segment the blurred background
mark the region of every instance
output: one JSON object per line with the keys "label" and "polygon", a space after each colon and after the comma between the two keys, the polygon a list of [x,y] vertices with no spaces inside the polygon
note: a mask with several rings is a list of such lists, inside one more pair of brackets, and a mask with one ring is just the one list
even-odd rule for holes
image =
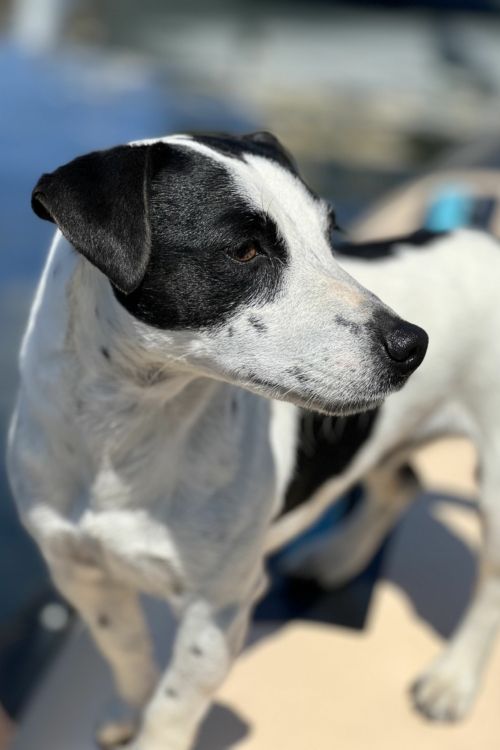
{"label": "blurred background", "polygon": [[[273,131],[294,154],[308,183],[336,204],[340,225],[349,226],[388,192],[441,164],[500,167],[500,3],[495,0],[438,0],[335,3],[331,0],[183,0],[0,0],[0,320],[2,325],[0,411],[3,454],[6,426],[15,396],[17,351],[29,304],[50,241],[51,227],[35,218],[29,207],[30,190],[40,175],[83,152],[131,140],[179,131]],[[74,618],[54,592],[35,547],[17,521],[2,464],[0,475],[0,749],[4,750],[28,713],[64,643],[75,628]],[[324,620],[362,629],[378,568],[376,563],[366,578],[332,600]],[[310,599],[284,605],[277,597],[259,608],[260,620],[297,617],[310,610]],[[36,750],[55,746],[39,741]],[[32,750],[26,742],[16,747]]]}

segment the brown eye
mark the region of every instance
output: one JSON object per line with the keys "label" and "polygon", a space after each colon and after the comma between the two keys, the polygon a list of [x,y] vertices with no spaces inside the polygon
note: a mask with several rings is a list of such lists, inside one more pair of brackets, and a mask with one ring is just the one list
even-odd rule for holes
{"label": "brown eye", "polygon": [[242,246],[242,247],[231,250],[229,254],[232,259],[237,261],[241,263],[246,263],[250,262],[256,258],[259,253],[259,249],[257,243],[250,243]]}

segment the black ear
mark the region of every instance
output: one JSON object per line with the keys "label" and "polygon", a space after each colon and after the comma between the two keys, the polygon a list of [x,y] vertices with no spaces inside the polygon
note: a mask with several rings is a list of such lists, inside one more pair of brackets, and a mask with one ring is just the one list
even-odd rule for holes
{"label": "black ear", "polygon": [[54,222],[73,247],[104,273],[117,288],[127,294],[137,288],[144,276],[151,252],[151,236],[149,220],[149,195],[152,152],[165,144],[158,143],[150,146],[121,146],[104,151],[95,152],[79,157],[49,174],[43,174],[32,192],[32,208],[40,218]]}
{"label": "black ear", "polygon": [[278,138],[268,131],[260,131],[244,135],[243,139],[251,142],[257,145],[264,155],[269,156],[298,174],[298,169],[294,159],[284,146],[281,143]]}
{"label": "black ear", "polygon": [[269,146],[277,148],[283,151],[283,147],[278,138],[273,134],[268,131],[255,131],[257,132],[250,133],[243,136],[245,139],[250,140],[256,143],[260,143]]}

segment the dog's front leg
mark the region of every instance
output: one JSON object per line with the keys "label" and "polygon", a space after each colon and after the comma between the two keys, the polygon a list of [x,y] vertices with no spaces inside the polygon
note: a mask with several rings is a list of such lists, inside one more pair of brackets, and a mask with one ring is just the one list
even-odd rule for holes
{"label": "dog's front leg", "polygon": [[133,735],[141,712],[154,690],[158,677],[149,633],[137,592],[113,580],[102,570],[76,554],[76,547],[72,555],[67,557],[54,556],[49,552],[46,556],[54,580],[60,591],[77,610],[89,629],[97,646],[111,668],[119,694],[132,710],[114,718],[106,717],[96,733],[100,747],[109,747],[119,744]]}
{"label": "dog's front leg", "polygon": [[216,609],[205,597],[192,598],[185,609],[178,630],[171,662],[159,684],[144,714],[142,727],[135,741],[129,746],[129,750],[188,750],[192,747],[200,723],[209,708],[214,695],[226,676],[243,643],[251,609],[251,601],[239,602]]}

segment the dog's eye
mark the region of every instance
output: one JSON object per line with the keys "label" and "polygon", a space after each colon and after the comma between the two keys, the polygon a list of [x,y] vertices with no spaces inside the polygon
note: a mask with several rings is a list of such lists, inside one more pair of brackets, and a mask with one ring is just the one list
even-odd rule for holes
{"label": "dog's eye", "polygon": [[238,262],[242,263],[246,263],[250,262],[256,258],[261,252],[259,247],[257,243],[254,241],[237,248],[231,249],[228,253],[229,257]]}

